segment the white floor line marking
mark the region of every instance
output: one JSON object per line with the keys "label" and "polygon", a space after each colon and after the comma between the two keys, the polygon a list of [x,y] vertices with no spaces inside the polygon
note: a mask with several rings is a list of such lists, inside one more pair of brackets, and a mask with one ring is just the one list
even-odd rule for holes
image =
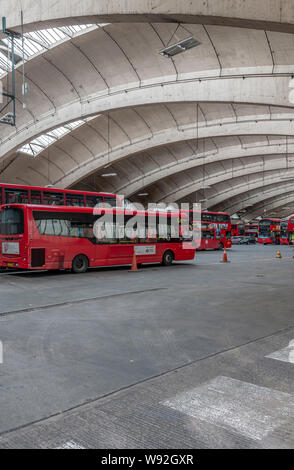
{"label": "white floor line marking", "polygon": [[266,356],[268,358],[290,363],[294,364],[294,340],[291,340],[288,346],[287,347],[280,350],[274,352]]}
{"label": "white floor line marking", "polygon": [[80,445],[73,441],[69,441],[64,444],[56,448],[56,449],[60,450],[65,449],[74,449],[76,450],[81,449],[85,449],[84,447]]}
{"label": "white floor line marking", "polygon": [[205,383],[194,389],[183,393],[162,403],[164,405],[181,412],[195,419],[207,422],[226,429],[255,440],[260,440],[280,426],[287,420],[294,417],[294,397],[290,394],[278,391],[222,376],[219,376],[209,382]]}

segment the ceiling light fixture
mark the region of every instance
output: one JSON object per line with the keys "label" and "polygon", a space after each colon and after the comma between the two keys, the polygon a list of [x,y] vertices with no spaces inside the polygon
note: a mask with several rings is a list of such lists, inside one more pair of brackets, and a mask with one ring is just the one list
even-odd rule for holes
{"label": "ceiling light fixture", "polygon": [[106,178],[110,177],[114,177],[117,176],[117,173],[104,173],[106,174],[102,174],[101,176]]}
{"label": "ceiling light fixture", "polygon": [[163,57],[170,58],[176,55],[186,51],[200,45],[201,43],[196,39],[192,36],[187,38],[172,45],[168,46],[159,52]]}

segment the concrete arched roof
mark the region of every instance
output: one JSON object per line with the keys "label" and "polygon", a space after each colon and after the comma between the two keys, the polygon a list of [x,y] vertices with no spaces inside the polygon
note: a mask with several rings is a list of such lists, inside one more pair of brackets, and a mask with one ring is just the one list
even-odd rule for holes
{"label": "concrete arched roof", "polygon": [[270,175],[265,174],[261,179],[249,180],[249,183],[244,181],[242,185],[238,185],[237,181],[231,181],[229,188],[222,189],[222,187],[214,188],[214,192],[218,191],[218,193],[211,196],[209,200],[212,209],[218,211],[220,206],[225,212],[234,213],[238,212],[241,210],[251,208],[260,203],[263,203],[273,197],[288,193],[293,191],[293,182],[281,182],[278,176],[271,173]]}
{"label": "concrete arched roof", "polygon": [[[175,104],[170,110],[158,105],[157,114],[153,109],[144,110],[140,108],[136,115],[143,116],[142,133],[146,132],[146,123],[149,132],[147,138],[134,142],[136,147],[143,142],[145,151],[130,156],[132,145],[127,137],[132,129],[132,119],[127,123],[125,112],[123,115],[124,119],[120,121],[117,114],[111,117],[111,122],[116,125],[112,130],[112,137],[117,137],[115,148],[108,153],[106,136],[108,119],[103,116],[87,123],[87,133],[84,128],[79,128],[36,158],[27,157],[20,154],[8,165],[1,177],[7,181],[28,184],[54,184],[59,177],[58,185],[66,177],[66,170],[71,171],[72,164],[77,170],[69,175],[75,180],[90,165],[94,168],[100,168],[100,174],[105,166],[112,162],[111,171],[118,172],[118,177],[110,180],[104,180],[96,172],[80,182],[79,187],[83,184],[85,189],[103,189],[120,193],[129,196],[151,184],[155,184],[168,175],[173,178],[183,170],[192,170],[198,168],[201,173],[203,162],[211,174],[220,165],[223,170],[221,175],[227,180],[235,176],[241,161],[245,161],[248,168],[256,161],[259,170],[264,158],[264,170],[267,171],[272,159],[281,169],[286,168],[285,152],[288,151],[288,162],[291,166],[294,139],[289,136],[259,135],[257,123],[258,119],[263,123],[264,115],[247,116],[241,105],[238,109],[244,119],[244,135],[240,136],[240,118],[236,124],[235,116],[227,105],[216,104],[214,110],[209,103],[207,108],[202,104],[203,116],[206,116],[205,127],[214,129],[215,136],[197,140],[188,140],[186,134],[175,127],[175,116],[178,123],[184,124],[179,117],[184,115],[185,108]],[[166,127],[174,123],[174,128],[167,128],[155,146],[152,136],[153,125],[155,134],[158,125],[157,121],[164,122]],[[104,142],[103,155],[92,155],[98,141],[100,147]],[[253,123],[255,135],[246,134],[247,126]],[[217,121],[217,109],[223,121],[228,121],[220,127]],[[270,120],[271,132],[277,127],[278,120]],[[214,125],[207,120],[208,110],[212,111]],[[190,137],[196,134],[196,128],[187,130]],[[174,136],[170,144],[164,144],[170,135]],[[146,116],[157,116],[153,124]],[[122,150],[125,146],[125,158],[122,157]],[[236,129],[236,136],[232,135],[234,125]],[[90,159],[90,163],[83,163],[86,158]],[[291,126],[288,120],[282,122]],[[230,127],[226,136],[226,126]],[[246,105],[248,112],[253,110]],[[133,118],[133,109],[129,115]],[[171,122],[166,121],[168,115]],[[96,137],[93,142],[90,137]],[[197,131],[201,133],[201,126]],[[21,176],[17,175],[18,169]]]}
{"label": "concrete arched roof", "polygon": [[[153,187],[148,189],[149,194],[155,202],[163,202],[182,201],[191,194],[201,190],[205,184],[213,187],[219,183],[228,185],[232,179],[232,175],[231,168],[225,166],[220,163],[211,167],[209,165],[205,167],[205,179],[201,169],[196,169],[182,172],[178,174],[176,178],[170,177],[163,179]],[[248,177],[252,176],[253,181],[257,178],[262,188],[263,175],[269,173],[270,177],[281,178],[285,173],[285,165],[281,163],[279,159],[272,158],[268,165],[267,169],[263,170],[263,164],[262,159],[255,158],[253,162],[250,163],[240,159],[238,167],[235,168],[233,178],[240,177],[238,185],[248,184]],[[294,167],[286,173],[294,177]],[[209,191],[205,191],[209,203]]]}
{"label": "concrete arched roof", "polygon": [[[294,36],[290,34],[291,12],[287,2],[281,2],[279,21],[272,21],[268,2],[261,2],[245,14],[249,2],[240,2],[238,19],[234,7],[228,10],[228,2],[223,2],[222,9],[217,2],[183,2],[176,15],[185,14],[189,22],[179,26],[172,17],[176,3],[170,5],[165,17],[159,12],[167,7],[165,2],[152,2],[158,16],[156,24],[146,14],[146,3],[140,1],[133,5],[132,14],[145,11],[139,25],[137,17],[121,16],[125,8],[131,9],[130,2],[121,2],[120,7],[111,1],[107,13],[114,15],[108,26],[90,31],[39,55],[26,64],[26,74],[30,87],[27,110],[21,107],[21,73],[17,72],[17,128],[0,126],[0,179],[6,181],[29,182],[33,184],[51,184],[61,187],[83,187],[120,192],[133,197],[146,187],[155,200],[189,197],[183,186],[183,173],[203,172],[203,162],[209,170],[214,189],[236,177],[230,173],[230,166],[242,163],[245,168],[235,189],[241,192],[244,178],[258,171],[259,162],[265,160],[264,168],[265,174],[273,170],[267,167],[273,164],[277,176],[280,170],[291,172],[285,163],[287,154],[289,160],[293,151],[293,110],[291,90],[294,86]],[[27,9],[24,1],[25,25],[29,28],[45,27],[60,24],[106,21],[106,17],[98,16],[105,6],[103,2],[69,2],[64,17],[61,10],[67,2],[49,2],[40,10],[38,4]],[[72,121],[99,115],[57,141],[33,159],[18,153],[16,149],[43,133]],[[175,40],[186,38],[191,33],[202,45],[169,60],[159,55],[159,51],[173,36]],[[101,179],[101,172],[109,164],[118,177],[111,180]],[[17,26],[17,14],[12,13],[8,18],[8,27]],[[208,20],[204,22],[201,8],[209,11]],[[263,16],[263,29],[255,23]],[[218,17],[212,13],[218,10],[224,14]],[[180,189],[173,192],[173,184]],[[232,23],[226,21],[230,16]]]}
{"label": "concrete arched roof", "polygon": [[[125,25],[117,24],[108,26],[84,34],[46,52],[32,60],[26,65],[26,78],[30,85],[30,93],[28,97],[28,108],[23,110],[21,104],[21,72],[17,76],[17,126],[15,130],[10,128],[0,129],[1,148],[4,155],[11,150],[14,142],[16,146],[38,134],[69,121],[111,110],[147,104],[200,101],[221,101],[231,103],[249,103],[292,107],[289,98],[289,81],[294,71],[294,40],[291,34],[271,33],[267,36],[263,32],[211,26],[209,30],[200,25],[188,25],[193,33],[201,42],[201,46],[176,57],[171,61],[159,55],[158,51],[172,34],[174,26],[169,24],[149,25]],[[180,38],[186,37],[188,33],[184,30],[178,33]],[[293,54],[288,41],[293,44]],[[275,51],[274,57],[272,53],[273,47]]]}
{"label": "concrete arched roof", "polygon": [[[274,197],[254,206],[252,209],[247,212],[246,217],[250,220],[262,215],[265,214],[265,216],[277,215],[281,218],[293,213],[294,201],[294,191],[288,193]],[[287,206],[287,209],[284,207]]]}
{"label": "concrete arched roof", "polygon": [[[215,184],[211,190],[199,191],[197,195],[197,201],[207,198],[207,202],[203,203],[205,206],[214,211],[222,211],[234,214],[242,210],[242,217],[250,220],[249,214],[257,207],[257,212],[253,218],[262,215],[264,211],[259,209],[270,200],[270,202],[279,196],[285,194],[290,194],[293,190],[293,181],[281,181],[279,172],[270,171],[265,173],[264,175],[260,173],[248,175],[246,178],[235,178],[231,180],[228,185],[226,181]],[[195,203],[195,193],[190,193],[192,194],[177,202],[186,202]],[[283,217],[285,214],[281,214]]]}
{"label": "concrete arched roof", "polygon": [[[34,158],[19,154],[12,156],[0,174],[3,181],[14,181],[19,169],[23,180],[35,185],[42,174],[42,184],[55,184],[60,187],[76,186],[75,181],[79,178],[79,185],[95,176],[97,183],[96,189],[103,187],[131,196],[145,187],[158,182],[164,177],[175,175],[184,169],[188,170],[197,167],[201,168],[205,164],[227,162],[228,167],[234,169],[238,164],[238,159],[247,157],[251,159],[257,156],[263,157],[266,165],[269,158],[274,155],[281,163],[286,168],[285,152],[288,148],[288,160],[291,164],[293,157],[293,137],[287,137],[287,146],[283,135],[278,141],[276,136],[271,136],[271,142],[268,137],[257,134],[255,143],[250,135],[225,137],[221,136],[198,141],[185,139],[183,134],[173,136],[178,139],[169,145],[163,143],[159,146],[152,146],[152,140],[148,141],[150,147],[145,147],[143,151],[128,157],[128,153],[133,146],[127,146],[123,149],[126,156],[122,157],[122,151],[117,149],[108,154],[106,148],[102,155],[95,155],[91,149],[91,141],[81,141],[76,136],[67,136],[64,142],[58,142],[49,150]],[[99,176],[110,163],[111,170],[118,174],[118,178],[112,178],[109,182],[101,179],[98,184]],[[97,133],[97,140],[102,138]],[[71,146],[66,142],[71,139]],[[112,188],[108,187],[111,182]]]}

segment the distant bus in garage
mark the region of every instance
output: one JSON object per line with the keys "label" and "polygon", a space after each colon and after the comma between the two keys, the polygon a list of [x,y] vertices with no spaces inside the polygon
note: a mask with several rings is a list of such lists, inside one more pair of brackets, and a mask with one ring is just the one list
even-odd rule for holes
{"label": "distant bus in garage", "polygon": [[252,223],[250,224],[246,224],[245,227],[245,236],[249,237],[253,236],[257,238],[258,238],[259,228],[259,227],[258,223]]}
{"label": "distant bus in garage", "polygon": [[[231,219],[229,214],[220,212],[202,211],[201,214],[201,241],[198,250],[216,249],[231,248],[232,244],[231,237]],[[193,218],[194,220],[193,212],[197,212],[198,215],[200,213],[196,211],[189,211],[189,225],[193,224]]]}
{"label": "distant bus in garage", "polygon": [[232,236],[235,237],[241,237],[245,236],[245,224],[242,222],[238,223],[232,223],[231,228]]}
{"label": "distant bus in garage", "polygon": [[293,245],[294,243],[294,215],[293,215],[281,220],[281,226],[280,243],[286,245]]}
{"label": "distant bus in garage", "polygon": [[95,207],[97,204],[108,205],[112,207],[121,207],[121,200],[114,194],[110,193],[100,193],[80,191],[59,189],[52,188],[36,187],[0,183],[0,205],[5,204],[38,204],[43,205],[66,206],[91,207]]}
{"label": "distant bus in garage", "polygon": [[281,219],[271,218],[264,218],[259,221],[259,226],[258,243],[263,244],[274,244],[279,245],[280,243],[281,223]]}
{"label": "distant bus in garage", "polygon": [[[195,252],[191,238],[184,239],[179,222],[179,213],[172,213],[166,214],[166,219],[156,212],[134,211],[119,209],[108,209],[98,208],[94,209],[79,207],[55,207],[32,205],[7,205],[1,207],[0,218],[0,237],[2,249],[0,263],[1,267],[40,270],[47,270],[70,269],[76,273],[83,273],[90,267],[132,264],[132,259],[135,251],[138,263],[161,263],[167,266],[174,261],[194,260]],[[130,230],[128,224],[135,215],[138,220],[137,224],[138,230]],[[107,218],[102,231],[101,217]],[[179,228],[178,233],[175,228]]]}

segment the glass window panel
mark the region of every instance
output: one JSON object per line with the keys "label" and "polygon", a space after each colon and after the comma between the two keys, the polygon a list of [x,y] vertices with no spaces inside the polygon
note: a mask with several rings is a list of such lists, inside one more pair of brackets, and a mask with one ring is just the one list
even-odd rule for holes
{"label": "glass window panel", "polygon": [[104,196],[104,204],[106,204],[110,206],[111,207],[115,207],[119,204],[117,204],[117,200],[116,198],[112,196],[113,197],[109,196]]}
{"label": "glass window panel", "polygon": [[98,205],[103,205],[103,198],[102,196],[88,195],[86,197],[86,203],[87,207],[94,207]]}
{"label": "glass window panel", "polygon": [[63,193],[55,192],[44,192],[43,195],[43,204],[46,205],[64,205],[64,197]]}
{"label": "glass window panel", "polygon": [[0,213],[0,235],[18,235],[24,233],[24,215],[23,210],[19,209],[13,209],[9,208],[7,209],[3,209]]}
{"label": "glass window panel", "polygon": [[82,195],[77,195],[69,193],[66,193],[66,205],[69,206],[78,206],[83,207],[84,205],[84,196]]}
{"label": "glass window panel", "polygon": [[41,191],[35,190],[31,190],[31,204],[41,204]]}
{"label": "glass window panel", "polygon": [[18,203],[25,204],[29,203],[29,197],[28,190],[14,189],[5,189],[5,203],[8,204],[16,204]]}

